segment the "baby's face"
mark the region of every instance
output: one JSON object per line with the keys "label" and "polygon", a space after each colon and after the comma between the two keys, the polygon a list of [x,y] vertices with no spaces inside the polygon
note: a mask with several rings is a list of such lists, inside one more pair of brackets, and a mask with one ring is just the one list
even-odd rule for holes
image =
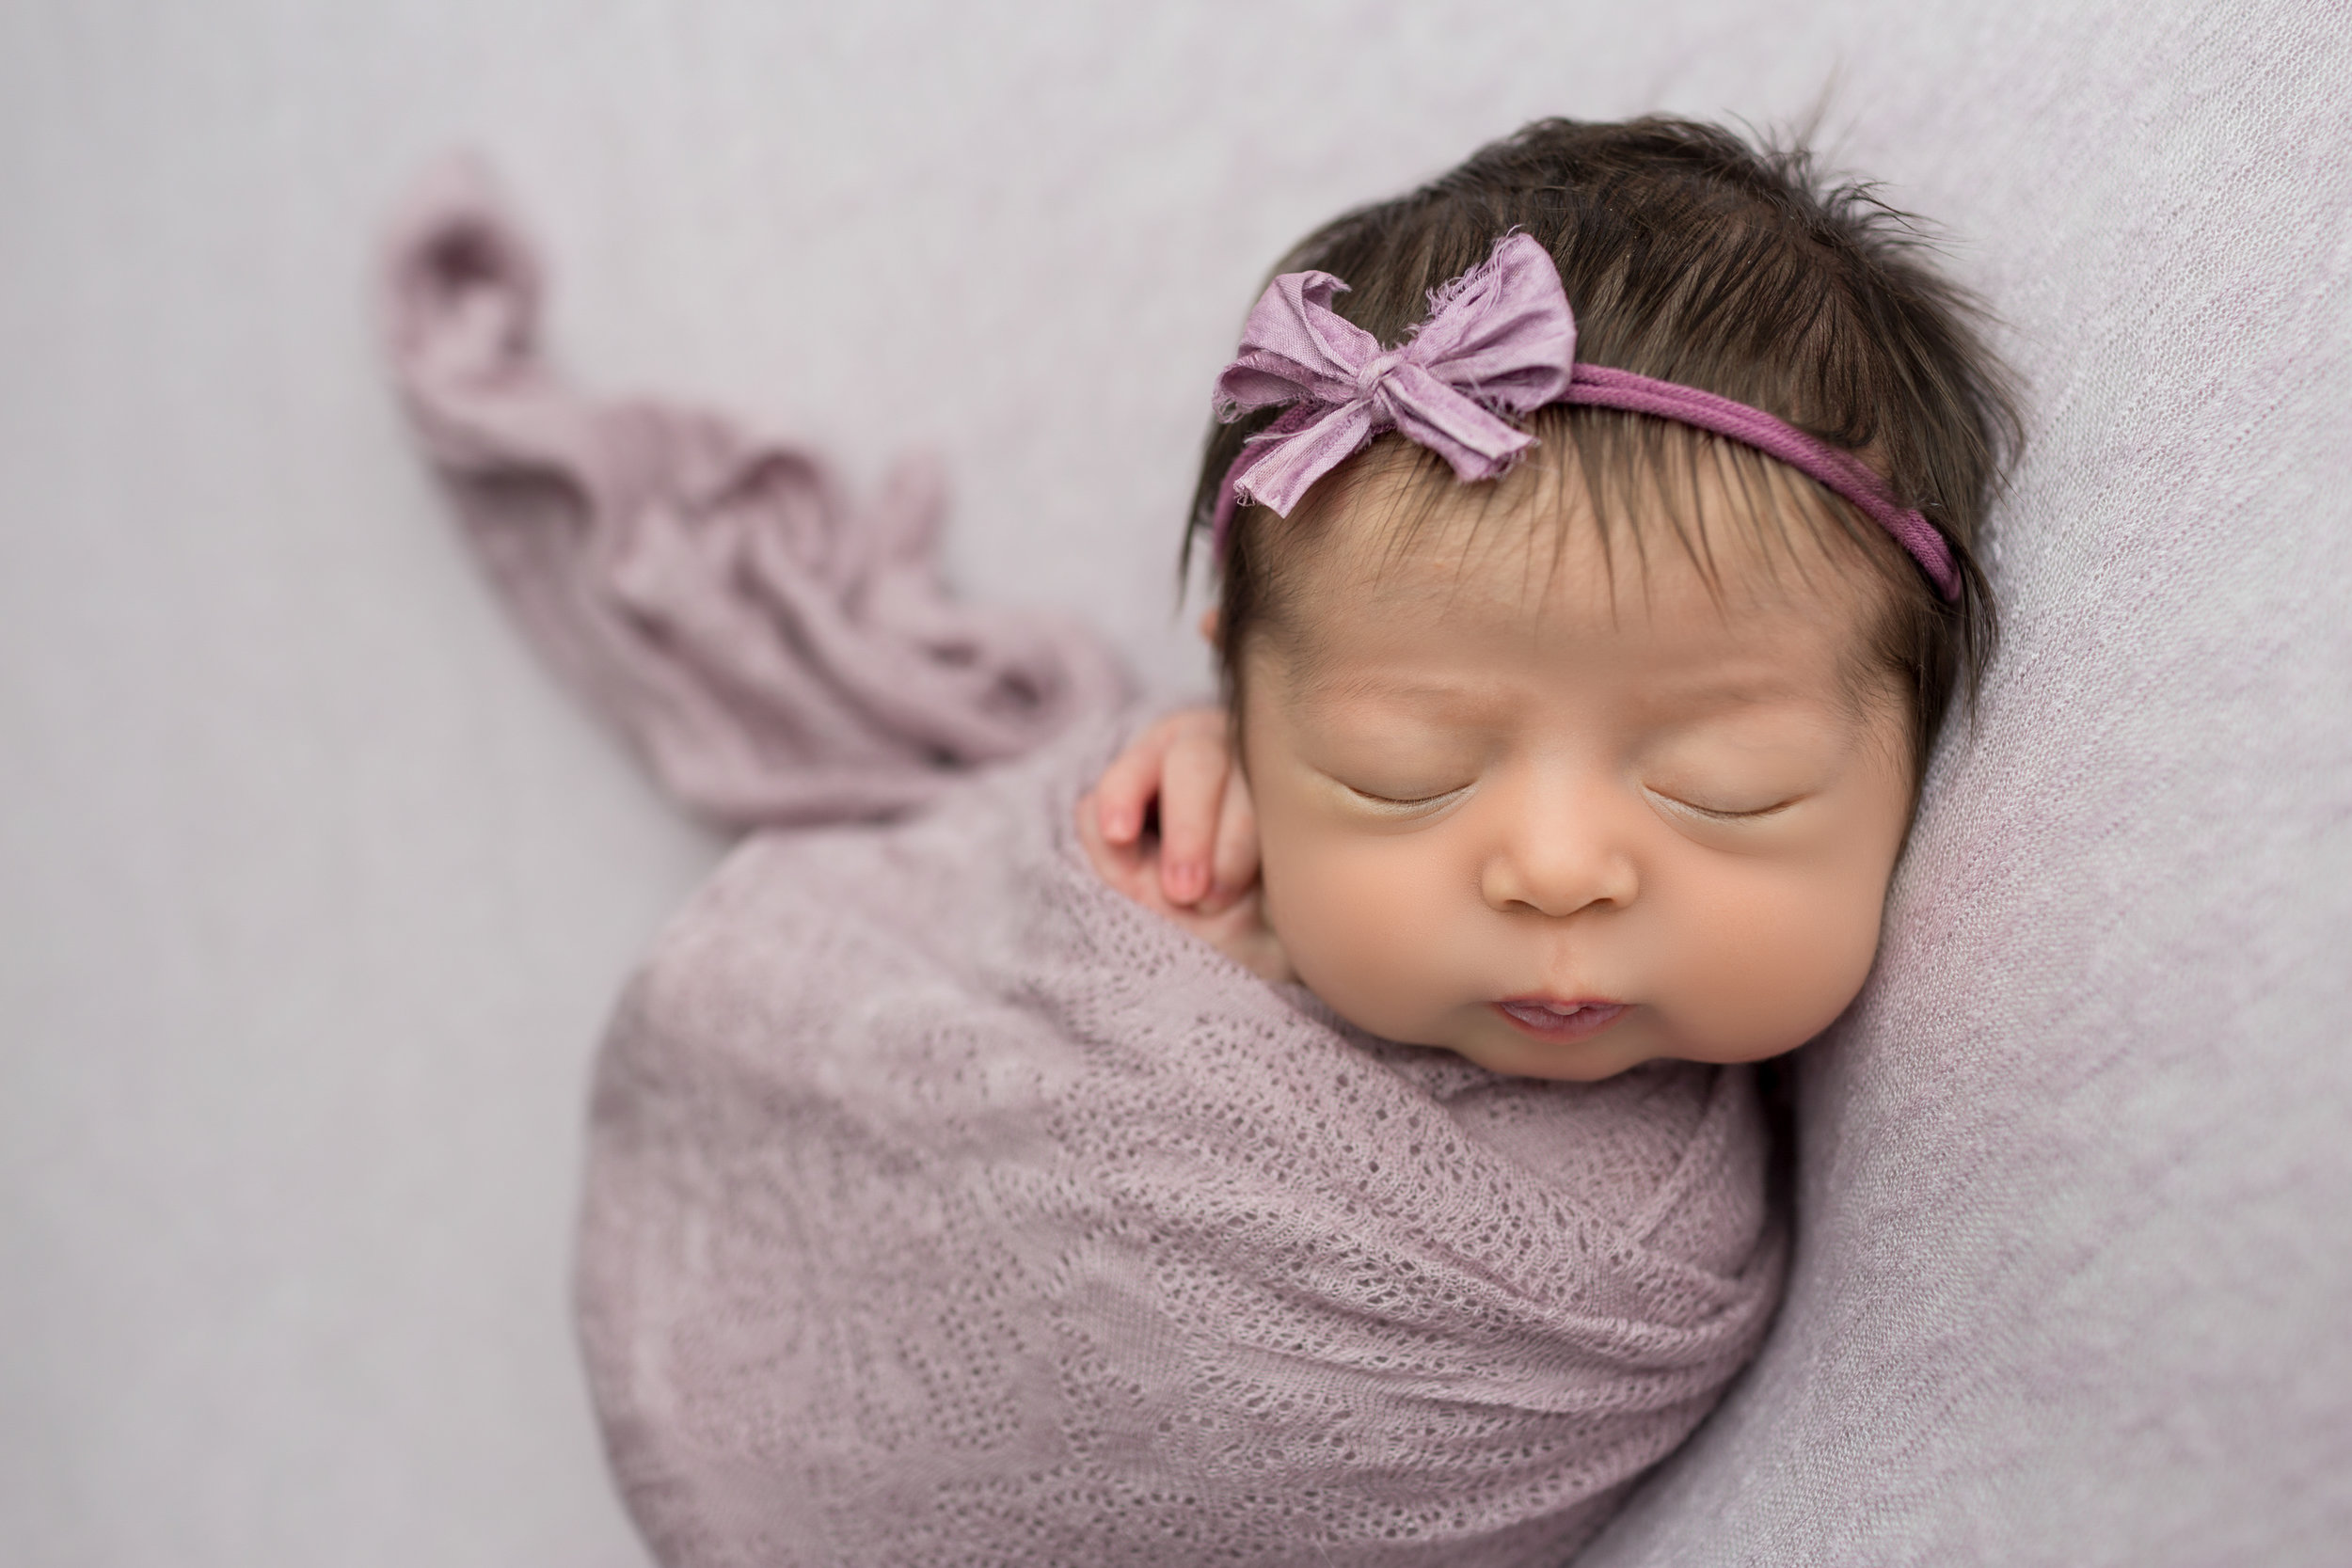
{"label": "baby's face", "polygon": [[1656,1057],[1728,1063],[1773,1056],[1818,1034],[1854,998],[1872,962],[1885,890],[1907,828],[1911,798],[1904,710],[1860,663],[1871,590],[1866,571],[1809,553],[1773,558],[1744,538],[1715,541],[1721,602],[1666,530],[1651,531],[1643,564],[1621,536],[1613,579],[1593,527],[1487,520],[1474,531],[1438,517],[1400,549],[1361,519],[1383,511],[1373,485],[1325,519],[1298,579],[1293,627],[1259,640],[1247,656],[1241,741],[1262,838],[1264,914],[1300,978],[1343,1017],[1384,1037],[1453,1050],[1501,1073],[1594,1080]]}

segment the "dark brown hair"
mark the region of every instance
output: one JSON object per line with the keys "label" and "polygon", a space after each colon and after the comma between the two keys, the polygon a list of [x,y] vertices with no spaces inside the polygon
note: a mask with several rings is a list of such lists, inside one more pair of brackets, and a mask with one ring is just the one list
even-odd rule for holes
{"label": "dark brown hair", "polygon": [[[1659,509],[1625,504],[1638,496],[1666,498],[1679,542],[1712,580],[1705,515],[1691,515],[1703,486],[1672,481],[1709,464],[1748,499],[1751,524],[1788,532],[1790,508],[1753,505],[1753,497],[1803,492],[1797,522],[1858,546],[1887,587],[1867,654],[1908,701],[1915,783],[1957,689],[1973,695],[1995,633],[1994,604],[1972,548],[2018,427],[2008,374],[1980,340],[1979,306],[1931,267],[1919,228],[1863,185],[1821,182],[1804,150],[1759,148],[1717,126],[1655,116],[1620,123],[1536,121],[1415,192],[1345,214],[1300,242],[1274,271],[1324,270],[1349,283],[1334,309],[1389,345],[1425,315],[1429,293],[1485,259],[1502,234],[1523,230],[1551,252],[1578,322],[1578,359],[1692,386],[1761,408],[1869,462],[1902,504],[1917,507],[1950,541],[1963,580],[1959,599],[1944,601],[1906,554],[1855,507],[1746,448],[1667,420],[1604,409],[1553,405],[1526,421],[1557,469],[1574,460],[1603,537]],[[1287,522],[1257,505],[1239,509],[1220,563],[1220,656],[1230,701],[1237,705],[1247,640],[1279,610],[1290,534],[1312,527],[1325,481]],[[1211,427],[1184,549],[1208,533],[1220,483],[1245,440],[1276,416],[1268,409],[1234,424]],[[1413,449],[1431,497],[1454,483],[1442,463]]]}

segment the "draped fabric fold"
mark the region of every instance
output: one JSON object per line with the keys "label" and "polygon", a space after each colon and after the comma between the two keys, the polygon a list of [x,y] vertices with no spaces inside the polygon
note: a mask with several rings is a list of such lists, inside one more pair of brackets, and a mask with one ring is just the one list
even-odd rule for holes
{"label": "draped fabric fold", "polygon": [[885,816],[926,803],[962,772],[1025,753],[1081,716],[1117,706],[1126,682],[1105,642],[1079,622],[1039,612],[1013,614],[956,603],[939,582],[934,557],[945,496],[937,468],[920,460],[902,463],[873,500],[858,505],[807,450],[752,435],[721,415],[646,401],[601,400],[574,389],[545,362],[537,340],[544,279],[534,250],[479,166],[456,160],[435,170],[412,192],[389,235],[381,293],[390,359],[421,444],[450,488],[470,540],[525,631],[558,672],[627,736],[665,788],[700,817],[727,828]]}

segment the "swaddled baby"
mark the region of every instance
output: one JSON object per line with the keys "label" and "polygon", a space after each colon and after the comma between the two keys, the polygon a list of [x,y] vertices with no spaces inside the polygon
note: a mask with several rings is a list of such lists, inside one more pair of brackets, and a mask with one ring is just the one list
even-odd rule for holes
{"label": "swaddled baby", "polygon": [[[712,426],[554,416],[468,309],[448,244],[437,253],[449,356],[407,349],[411,397],[503,582],[676,784],[724,776],[702,803],[806,823],[932,802],[910,820],[762,832],[739,848],[665,935],[620,1006],[599,1069],[580,1278],[585,1346],[615,1474],[667,1563],[1559,1563],[1710,1409],[1770,1321],[1785,1242],[1766,1197],[1768,1143],[1749,1069],[1826,1027],[1861,987],[1930,745],[1985,648],[1990,609],[1970,554],[2007,414],[1964,309],[1877,206],[1708,127],[1651,120],[1533,126],[1421,191],[1337,219],[1285,260],[1224,374],[1191,528],[1216,560],[1226,713],[1169,718],[1120,752],[1120,723],[1083,723],[1026,762],[942,789],[931,760],[1007,755],[1007,714],[1087,706],[1082,661],[961,620],[818,526],[825,490]],[[517,545],[533,483],[571,544]],[[734,726],[725,769],[696,768],[689,735]]]}

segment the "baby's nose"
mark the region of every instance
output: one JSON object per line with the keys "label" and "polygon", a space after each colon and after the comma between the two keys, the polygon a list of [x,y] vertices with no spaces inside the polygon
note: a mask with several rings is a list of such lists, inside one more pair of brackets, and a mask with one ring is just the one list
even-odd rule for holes
{"label": "baby's nose", "polygon": [[1639,895],[1640,877],[1634,859],[1604,812],[1557,808],[1524,811],[1482,867],[1481,893],[1489,906],[1504,912],[1524,910],[1560,918],[1597,907],[1626,908]]}

